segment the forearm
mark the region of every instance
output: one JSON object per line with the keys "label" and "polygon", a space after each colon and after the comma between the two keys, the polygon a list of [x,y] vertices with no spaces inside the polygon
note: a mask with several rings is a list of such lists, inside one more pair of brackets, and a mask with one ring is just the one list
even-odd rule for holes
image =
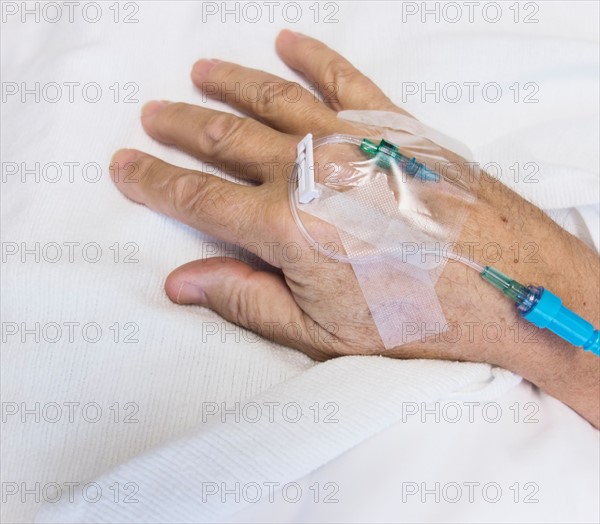
{"label": "forearm", "polygon": [[596,427],[600,427],[600,387],[598,379],[600,368],[600,359],[594,355],[574,347],[551,333],[544,332],[539,334],[540,343],[524,348],[522,352],[518,349],[505,355],[500,364],[504,367],[522,376],[549,394],[562,401],[580,414]]}
{"label": "forearm", "polygon": [[[530,224],[524,226],[526,236],[537,235],[536,243],[539,247],[538,263],[517,265],[512,273],[522,282],[542,285],[563,299],[564,305],[586,319],[596,327],[600,324],[600,280],[598,255],[582,242],[560,228],[538,210],[525,203],[525,216],[529,216]],[[517,373],[568,405],[597,427],[600,427],[600,359],[594,355],[570,344],[547,330],[538,330],[536,334],[537,343],[507,344],[499,361],[500,365]]]}
{"label": "forearm", "polygon": [[[564,305],[583,317],[597,327],[600,319],[599,266],[598,256],[593,250],[561,228],[541,211],[498,183],[492,187],[488,185],[482,188],[484,205],[493,205],[500,213],[499,223],[495,225],[501,245],[505,248],[516,242],[517,247],[534,246],[535,255],[531,257],[502,257],[495,266],[523,283],[542,285],[563,299]],[[600,359],[581,348],[576,348],[547,330],[541,330],[528,326],[530,336],[506,337],[502,345],[497,345],[487,354],[490,361],[517,373],[577,411],[597,428],[600,424],[600,383],[599,379]],[[518,322],[525,328],[527,322],[520,318],[513,305],[499,295],[495,299],[502,302],[505,307],[502,311],[509,323]],[[514,254],[514,248],[508,252]]]}
{"label": "forearm", "polygon": [[[417,343],[400,346],[392,351],[391,356],[402,358],[442,358],[495,364],[517,373],[575,410],[598,428],[600,424],[599,404],[600,388],[600,359],[592,354],[573,346],[547,330],[541,330],[521,317],[514,304],[472,270],[461,263],[449,261],[436,285],[436,291],[448,323],[447,335],[431,336]],[[565,306],[583,317],[595,326],[599,325],[600,298],[598,290],[600,286],[598,254],[561,228],[540,210],[498,182],[482,176],[477,200],[464,227],[457,249],[483,265],[490,265],[522,283],[543,286],[561,298]]]}

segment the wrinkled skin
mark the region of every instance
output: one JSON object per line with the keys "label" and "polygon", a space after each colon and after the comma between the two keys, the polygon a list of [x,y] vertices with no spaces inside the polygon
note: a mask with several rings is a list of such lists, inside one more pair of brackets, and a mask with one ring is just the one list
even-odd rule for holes
{"label": "wrinkled skin", "polygon": [[[194,304],[211,308],[230,321],[302,351],[318,360],[349,354],[381,354],[403,358],[436,358],[487,362],[504,366],[526,377],[597,422],[588,392],[597,390],[596,363],[588,354],[568,352],[558,338],[532,328],[517,315],[514,306],[470,269],[456,262],[446,264],[435,288],[447,321],[461,327],[461,336],[427,338],[385,350],[350,265],[317,260],[294,223],[288,204],[289,167],[295,159],[297,142],[310,131],[315,138],[337,133],[373,137],[373,130],[338,119],[337,112],[344,109],[383,110],[407,114],[389,100],[373,82],[359,72],[349,62],[317,40],[285,30],[277,37],[276,50],[285,63],[322,90],[323,102],[306,89],[298,96],[299,86],[267,73],[216,60],[199,60],[194,66],[190,77],[201,92],[249,115],[243,118],[194,105],[156,101],[144,105],[141,121],[145,131],[157,141],[175,146],[208,163],[213,163],[254,184],[240,185],[212,175],[178,167],[131,148],[118,151],[113,158],[112,175],[119,189],[130,199],[227,242],[243,245],[275,246],[265,260],[279,271],[258,271],[242,261],[220,257],[194,261],[178,268],[166,279],[165,289],[170,299],[179,304]],[[460,243],[473,258],[486,266],[486,245],[495,241],[503,253],[492,265],[524,283],[552,282],[552,290],[591,321],[598,323],[598,301],[584,284],[596,274],[597,256],[532,205],[489,176],[482,176],[474,189],[479,196],[461,232]],[[290,262],[280,249],[291,241],[303,247],[301,259]],[[266,86],[263,96],[244,96],[249,86]],[[566,369],[573,378],[557,380]],[[449,163],[458,159],[446,151]],[[569,254],[579,252],[575,262]],[[129,181],[124,173],[134,173]],[[485,329],[493,323],[493,332]]]}

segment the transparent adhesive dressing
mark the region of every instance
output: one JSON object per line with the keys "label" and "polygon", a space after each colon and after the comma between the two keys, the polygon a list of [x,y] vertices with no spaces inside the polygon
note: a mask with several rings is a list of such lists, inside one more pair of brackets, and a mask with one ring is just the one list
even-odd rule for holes
{"label": "transparent adhesive dressing", "polygon": [[[315,141],[312,149],[313,171],[307,175],[306,165],[296,170],[289,187],[290,207],[299,229],[310,245],[324,257],[351,264],[385,348],[389,349],[446,330],[446,321],[434,288],[447,259],[458,259],[481,272],[483,268],[476,263],[464,258],[454,249],[463,225],[476,198],[475,189],[479,173],[475,166],[424,137],[415,137],[405,129],[387,129],[379,127],[369,136],[331,135]],[[298,179],[300,170],[301,176],[314,176],[314,189],[309,198],[299,199],[299,186],[305,187],[306,180]],[[453,162],[440,160],[449,157],[457,160]],[[403,140],[413,146],[403,148]]]}

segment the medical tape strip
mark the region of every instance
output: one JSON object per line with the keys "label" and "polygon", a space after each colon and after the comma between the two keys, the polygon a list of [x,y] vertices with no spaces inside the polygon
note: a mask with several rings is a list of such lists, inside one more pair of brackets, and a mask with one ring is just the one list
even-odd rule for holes
{"label": "medical tape strip", "polygon": [[433,269],[445,260],[441,257],[426,256],[426,253],[432,252],[438,243],[435,238],[411,225],[399,214],[392,191],[388,186],[384,175],[380,174],[367,185],[354,188],[350,191],[337,193],[325,201],[329,219],[337,228],[343,241],[346,253],[358,263],[366,257],[383,257],[398,258],[400,262],[425,270]]}
{"label": "medical tape strip", "polygon": [[[425,339],[427,335],[443,332],[446,326],[446,321],[434,288],[438,265],[444,264],[444,258],[427,256],[413,250],[415,244],[429,246],[430,253],[436,240],[408,226],[399,215],[393,193],[388,186],[385,175],[380,175],[366,186],[359,186],[345,192],[335,192],[321,185],[321,197],[312,203],[301,207],[303,211],[328,222],[336,227],[345,253],[350,258],[353,269],[385,348],[391,349],[406,343]],[[409,251],[405,250],[406,245],[412,246]]]}

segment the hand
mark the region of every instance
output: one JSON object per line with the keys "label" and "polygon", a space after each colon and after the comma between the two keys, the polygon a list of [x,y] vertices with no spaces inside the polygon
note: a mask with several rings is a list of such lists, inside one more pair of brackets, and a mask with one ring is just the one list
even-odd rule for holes
{"label": "hand", "polygon": [[[141,120],[145,130],[155,139],[175,146],[204,161],[222,166],[256,185],[240,185],[201,172],[179,168],[131,148],[117,152],[111,161],[122,167],[133,164],[136,183],[128,183],[117,168],[112,174],[120,190],[129,198],[223,240],[243,246],[258,246],[267,262],[281,271],[257,271],[240,260],[215,258],[191,262],[173,271],[164,285],[169,298],[179,304],[196,304],[211,308],[230,321],[250,329],[276,341],[298,349],[319,360],[347,354],[381,354],[405,358],[434,358],[491,362],[533,377],[538,364],[521,355],[548,352],[559,361],[566,350],[557,338],[534,330],[518,317],[512,304],[479,278],[474,271],[458,263],[448,263],[435,287],[448,322],[462,326],[461,337],[450,339],[437,335],[385,351],[351,267],[347,264],[315,262],[315,256],[293,222],[287,199],[289,168],[296,156],[296,144],[309,131],[317,138],[338,132],[365,137],[373,131],[336,118],[338,109],[367,109],[405,112],[396,106],[371,82],[342,57],[315,39],[283,30],[276,42],[277,51],[285,62],[323,90],[324,103],[299,86],[263,72],[216,60],[202,60],[193,65],[192,80],[205,94],[225,102],[249,116],[245,118],[184,103],[152,102],[143,107]],[[525,283],[543,284],[562,296],[567,306],[573,289],[570,250],[579,249],[581,267],[594,267],[595,255],[535,208],[497,181],[482,176],[478,188],[479,198],[463,229],[460,243],[473,249],[474,258],[484,264],[483,249],[489,241],[498,243],[505,256],[493,265]],[[520,247],[531,241],[537,245],[538,264],[512,260],[515,241]],[[598,304],[591,295],[583,312],[591,322],[598,321]],[[291,243],[303,247],[299,261],[282,250]],[[492,322],[498,328],[491,337],[485,326]],[[258,85],[264,96],[256,97]],[[521,327],[516,336],[513,324]],[[589,355],[582,355],[587,366]]]}

